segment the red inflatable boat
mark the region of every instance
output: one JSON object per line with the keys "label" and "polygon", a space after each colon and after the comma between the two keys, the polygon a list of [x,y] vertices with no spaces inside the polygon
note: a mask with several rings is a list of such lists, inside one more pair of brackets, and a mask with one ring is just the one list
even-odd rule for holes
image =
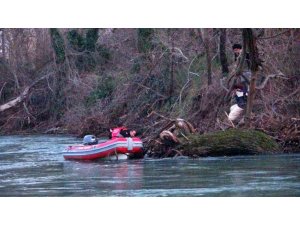
{"label": "red inflatable boat", "polygon": [[66,159],[89,160],[93,160],[101,158],[104,158],[121,154],[125,155],[132,158],[139,158],[143,156],[143,145],[141,139],[137,138],[115,138],[102,143],[91,145],[79,145],[69,146],[63,153],[63,157]]}

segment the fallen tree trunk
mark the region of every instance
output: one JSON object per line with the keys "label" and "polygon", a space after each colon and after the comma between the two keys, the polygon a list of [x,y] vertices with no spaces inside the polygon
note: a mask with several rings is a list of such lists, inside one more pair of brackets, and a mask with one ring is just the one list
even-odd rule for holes
{"label": "fallen tree trunk", "polygon": [[19,96],[12,100],[4,104],[0,105],[0,112],[2,112],[15,106],[24,101],[28,95],[31,88],[35,85],[40,81],[50,76],[50,74],[46,74],[48,75],[43,76],[35,81],[30,85],[26,87],[25,88],[24,90]]}
{"label": "fallen tree trunk", "polygon": [[176,149],[181,152],[183,156],[196,157],[219,156],[249,155],[263,154],[282,153],[282,151],[276,141],[269,136],[262,132],[254,130],[229,129],[225,131],[219,131],[202,135],[197,134],[193,134],[188,136],[189,140],[182,144]]}
{"label": "fallen tree trunk", "polygon": [[0,105],[0,112],[4,111],[15,106],[23,101],[27,96],[29,92],[30,87],[26,87],[24,91],[16,98],[2,105]]}

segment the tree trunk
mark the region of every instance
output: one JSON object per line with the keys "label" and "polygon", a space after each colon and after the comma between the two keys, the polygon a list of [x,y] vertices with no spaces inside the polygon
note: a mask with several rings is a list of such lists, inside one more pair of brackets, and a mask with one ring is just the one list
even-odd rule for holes
{"label": "tree trunk", "polygon": [[29,91],[29,87],[26,87],[24,91],[16,98],[2,105],[0,105],[0,112],[4,111],[17,105],[24,100],[27,96]]}
{"label": "tree trunk", "polygon": [[57,66],[57,75],[55,80],[55,84],[53,100],[53,106],[52,108],[54,112],[54,117],[58,120],[61,116],[66,103],[66,99],[65,86],[67,82],[66,73],[66,67],[65,62],[67,58],[66,57],[64,40],[61,33],[60,33],[58,29],[54,28],[51,28],[50,31],[51,40],[53,49],[55,53],[55,57]]}
{"label": "tree trunk", "polygon": [[170,80],[169,95],[170,100],[173,95],[174,89],[174,53],[173,55],[174,51],[174,41],[173,37],[174,33],[172,35],[171,33],[171,38],[172,48],[170,58],[171,63],[170,74]]}
{"label": "tree trunk", "polygon": [[211,63],[212,59],[211,61],[210,46],[210,41],[208,36],[207,29],[202,28],[201,31],[201,33],[205,49],[206,55],[207,67],[207,71],[208,85],[210,85],[212,84],[212,80]]}
{"label": "tree trunk", "polygon": [[251,125],[251,115],[253,107],[254,97],[255,99],[256,87],[255,89],[257,76],[258,66],[260,65],[260,61],[259,59],[257,45],[256,41],[256,37],[253,32],[251,28],[244,28],[242,34],[243,32],[243,37],[244,43],[246,43],[245,49],[243,50],[247,50],[249,51],[249,55],[251,72],[251,77],[249,90],[247,104],[245,119],[245,125],[248,127],[252,126]]}
{"label": "tree trunk", "polygon": [[5,103],[5,104],[0,105],[0,112],[4,111],[8,109],[18,105],[20,103],[24,101],[27,97],[31,88],[39,82],[44,79],[49,77],[48,73],[47,75],[43,76],[35,81],[30,85],[24,88],[24,89],[20,94],[19,96],[14,99],[10,101]]}
{"label": "tree trunk", "polygon": [[227,37],[226,32],[226,28],[220,28],[220,41],[219,45],[220,55],[220,60],[221,64],[222,72],[223,77],[228,75],[229,71],[228,67],[228,63],[226,53],[226,39]]}
{"label": "tree trunk", "polygon": [[61,35],[58,30],[59,29],[54,28],[50,28],[50,33],[52,45],[53,49],[54,49],[56,61],[58,64],[62,64],[65,60],[65,50],[64,41]]}
{"label": "tree trunk", "polygon": [[137,46],[140,53],[149,53],[149,51],[153,49],[153,46],[152,39],[154,35],[154,29],[152,28],[138,28],[137,31]]}
{"label": "tree trunk", "polygon": [[4,61],[5,59],[5,36],[4,29],[1,29],[1,41],[2,47],[1,45],[2,49],[1,48],[2,51],[2,56]]}

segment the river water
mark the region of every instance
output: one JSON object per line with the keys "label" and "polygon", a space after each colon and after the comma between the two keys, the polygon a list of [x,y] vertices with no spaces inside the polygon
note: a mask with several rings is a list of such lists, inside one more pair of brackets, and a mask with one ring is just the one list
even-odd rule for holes
{"label": "river water", "polygon": [[80,140],[73,137],[63,136],[37,135],[39,136],[31,135],[27,136],[0,136],[0,196],[126,196],[237,196],[300,196],[300,154],[226,157],[191,159],[181,157],[173,159],[165,159],[117,160],[102,160],[95,162],[67,161],[63,159],[62,152],[66,146],[75,143],[80,143]]}

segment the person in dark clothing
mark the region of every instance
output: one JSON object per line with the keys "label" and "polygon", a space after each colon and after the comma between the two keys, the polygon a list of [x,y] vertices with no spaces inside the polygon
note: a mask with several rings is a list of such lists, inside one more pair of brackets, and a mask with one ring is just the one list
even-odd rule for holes
{"label": "person in dark clothing", "polygon": [[120,131],[120,133],[123,137],[127,138],[125,137],[135,137],[136,133],[136,131],[134,130],[124,129]]}
{"label": "person in dark clothing", "polygon": [[242,84],[238,84],[234,85],[234,96],[236,103],[239,107],[244,109],[247,103],[247,94],[248,96],[247,88],[244,84],[240,83]]}
{"label": "person in dark clothing", "polygon": [[234,54],[234,60],[237,61],[237,59],[239,56],[242,50],[242,45],[240,44],[234,44],[232,47]]}
{"label": "person in dark clothing", "polygon": [[[232,46],[232,47],[234,54],[234,60],[237,61],[238,61],[238,57],[239,57],[242,51],[242,46],[241,44],[237,44],[237,43]],[[246,53],[246,57],[245,59],[247,66],[247,70],[250,70],[250,58],[249,53]]]}
{"label": "person in dark clothing", "polygon": [[108,138],[111,139],[112,139],[112,129],[109,129],[109,131]]}
{"label": "person in dark clothing", "polygon": [[[245,63],[242,70],[242,73],[239,79],[240,79],[240,81],[244,87],[244,90],[242,90],[246,93],[248,89],[248,87],[250,83],[251,77],[250,62],[250,58],[249,53],[246,53]],[[242,46],[239,44],[234,44],[232,47],[233,49],[235,60],[238,66],[238,61],[241,60],[240,56],[242,52]]]}

